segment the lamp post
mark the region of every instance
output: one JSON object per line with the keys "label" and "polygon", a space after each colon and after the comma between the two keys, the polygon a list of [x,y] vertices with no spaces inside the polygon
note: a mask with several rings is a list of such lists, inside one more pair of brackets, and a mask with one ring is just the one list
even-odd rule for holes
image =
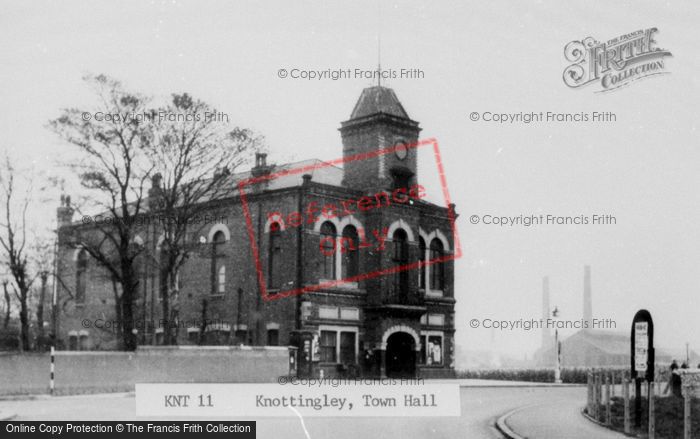
{"label": "lamp post", "polygon": [[[556,355],[555,371],[555,376],[554,381],[558,384],[562,383],[561,374],[561,345],[559,341],[558,334],[558,326],[555,322],[555,357]],[[556,323],[556,318],[558,317],[559,313],[558,307],[555,306],[552,312],[552,317]]]}

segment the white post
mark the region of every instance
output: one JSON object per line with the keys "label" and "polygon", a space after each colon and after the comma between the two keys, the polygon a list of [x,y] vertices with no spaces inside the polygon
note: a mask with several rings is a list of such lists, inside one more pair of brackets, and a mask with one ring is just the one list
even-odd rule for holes
{"label": "white post", "polygon": [[53,395],[54,393],[54,386],[55,388],[54,377],[55,370],[54,368],[55,364],[54,358],[55,360],[55,350],[53,346],[52,346],[50,350],[50,394]]}

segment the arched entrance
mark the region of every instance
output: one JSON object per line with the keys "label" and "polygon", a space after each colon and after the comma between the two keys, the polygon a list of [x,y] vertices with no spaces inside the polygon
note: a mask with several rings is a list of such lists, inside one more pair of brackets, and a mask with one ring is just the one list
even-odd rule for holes
{"label": "arched entrance", "polygon": [[387,377],[398,378],[411,378],[415,376],[415,342],[413,336],[406,332],[395,332],[388,337],[386,347],[386,373]]}

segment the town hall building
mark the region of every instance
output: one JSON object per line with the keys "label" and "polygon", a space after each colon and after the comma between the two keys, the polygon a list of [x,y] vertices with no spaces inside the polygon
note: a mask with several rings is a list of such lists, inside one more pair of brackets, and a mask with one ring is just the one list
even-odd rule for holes
{"label": "town hall building", "polygon": [[[181,269],[171,299],[175,320],[174,337],[179,345],[293,346],[297,374],[306,376],[356,376],[381,377],[445,377],[454,375],[455,292],[454,288],[453,237],[454,206],[439,206],[422,198],[418,169],[418,148],[400,147],[417,143],[421,127],[407,113],[392,89],[377,85],[363,90],[348,120],[340,124],[343,158],[366,154],[366,158],[347,161],[340,167],[314,160],[285,164],[269,164],[265,154],[257,154],[255,166],[247,172],[229,174],[224,185],[231,189],[227,196],[200,203],[203,214],[215,220],[192,233],[191,240],[198,245]],[[58,288],[63,304],[58,334],[67,349],[116,349],[115,330],[82,325],[81,321],[114,320],[116,294],[110,279],[84,249],[69,245],[66,236],[84,225],[73,221],[69,201],[59,207],[59,239],[58,274],[64,284]],[[160,315],[158,275],[144,263],[139,272],[139,296],[135,303],[139,344],[163,344],[163,329],[158,326]],[[159,233],[156,225],[148,224],[134,240],[157,260]],[[247,188],[244,204],[236,187],[239,181],[274,174],[280,177],[263,179]],[[159,181],[154,177],[148,203],[154,207]],[[347,200],[358,201],[352,208],[328,212],[323,206],[348,206]],[[363,200],[387,201],[377,208],[362,208]],[[371,154],[396,145],[390,154]],[[292,289],[304,289],[303,294],[283,295]],[[283,172],[300,168],[310,169],[302,174]],[[253,238],[258,255],[251,250]]]}

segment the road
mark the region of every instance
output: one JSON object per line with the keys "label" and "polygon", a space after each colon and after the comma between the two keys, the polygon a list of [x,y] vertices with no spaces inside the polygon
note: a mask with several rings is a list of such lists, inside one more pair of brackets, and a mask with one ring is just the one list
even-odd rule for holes
{"label": "road", "polygon": [[[377,438],[428,438],[432,439],[479,438],[500,438],[504,437],[494,428],[495,420],[500,416],[517,408],[529,407],[514,414],[515,423],[508,423],[516,431],[522,430],[528,438],[569,438],[565,433],[570,421],[566,417],[558,422],[554,414],[565,413],[569,417],[584,405],[586,398],[584,387],[487,387],[481,385],[474,387],[461,387],[461,417],[427,418],[390,417],[385,418],[306,418],[303,426],[299,418],[256,418],[259,438],[281,438],[300,439],[333,437],[338,439]],[[0,412],[16,412],[15,420],[146,420],[135,416],[135,399],[133,395],[115,394],[48,398],[41,398],[33,400],[0,400]],[[531,409],[535,410],[535,416],[527,416]]]}

